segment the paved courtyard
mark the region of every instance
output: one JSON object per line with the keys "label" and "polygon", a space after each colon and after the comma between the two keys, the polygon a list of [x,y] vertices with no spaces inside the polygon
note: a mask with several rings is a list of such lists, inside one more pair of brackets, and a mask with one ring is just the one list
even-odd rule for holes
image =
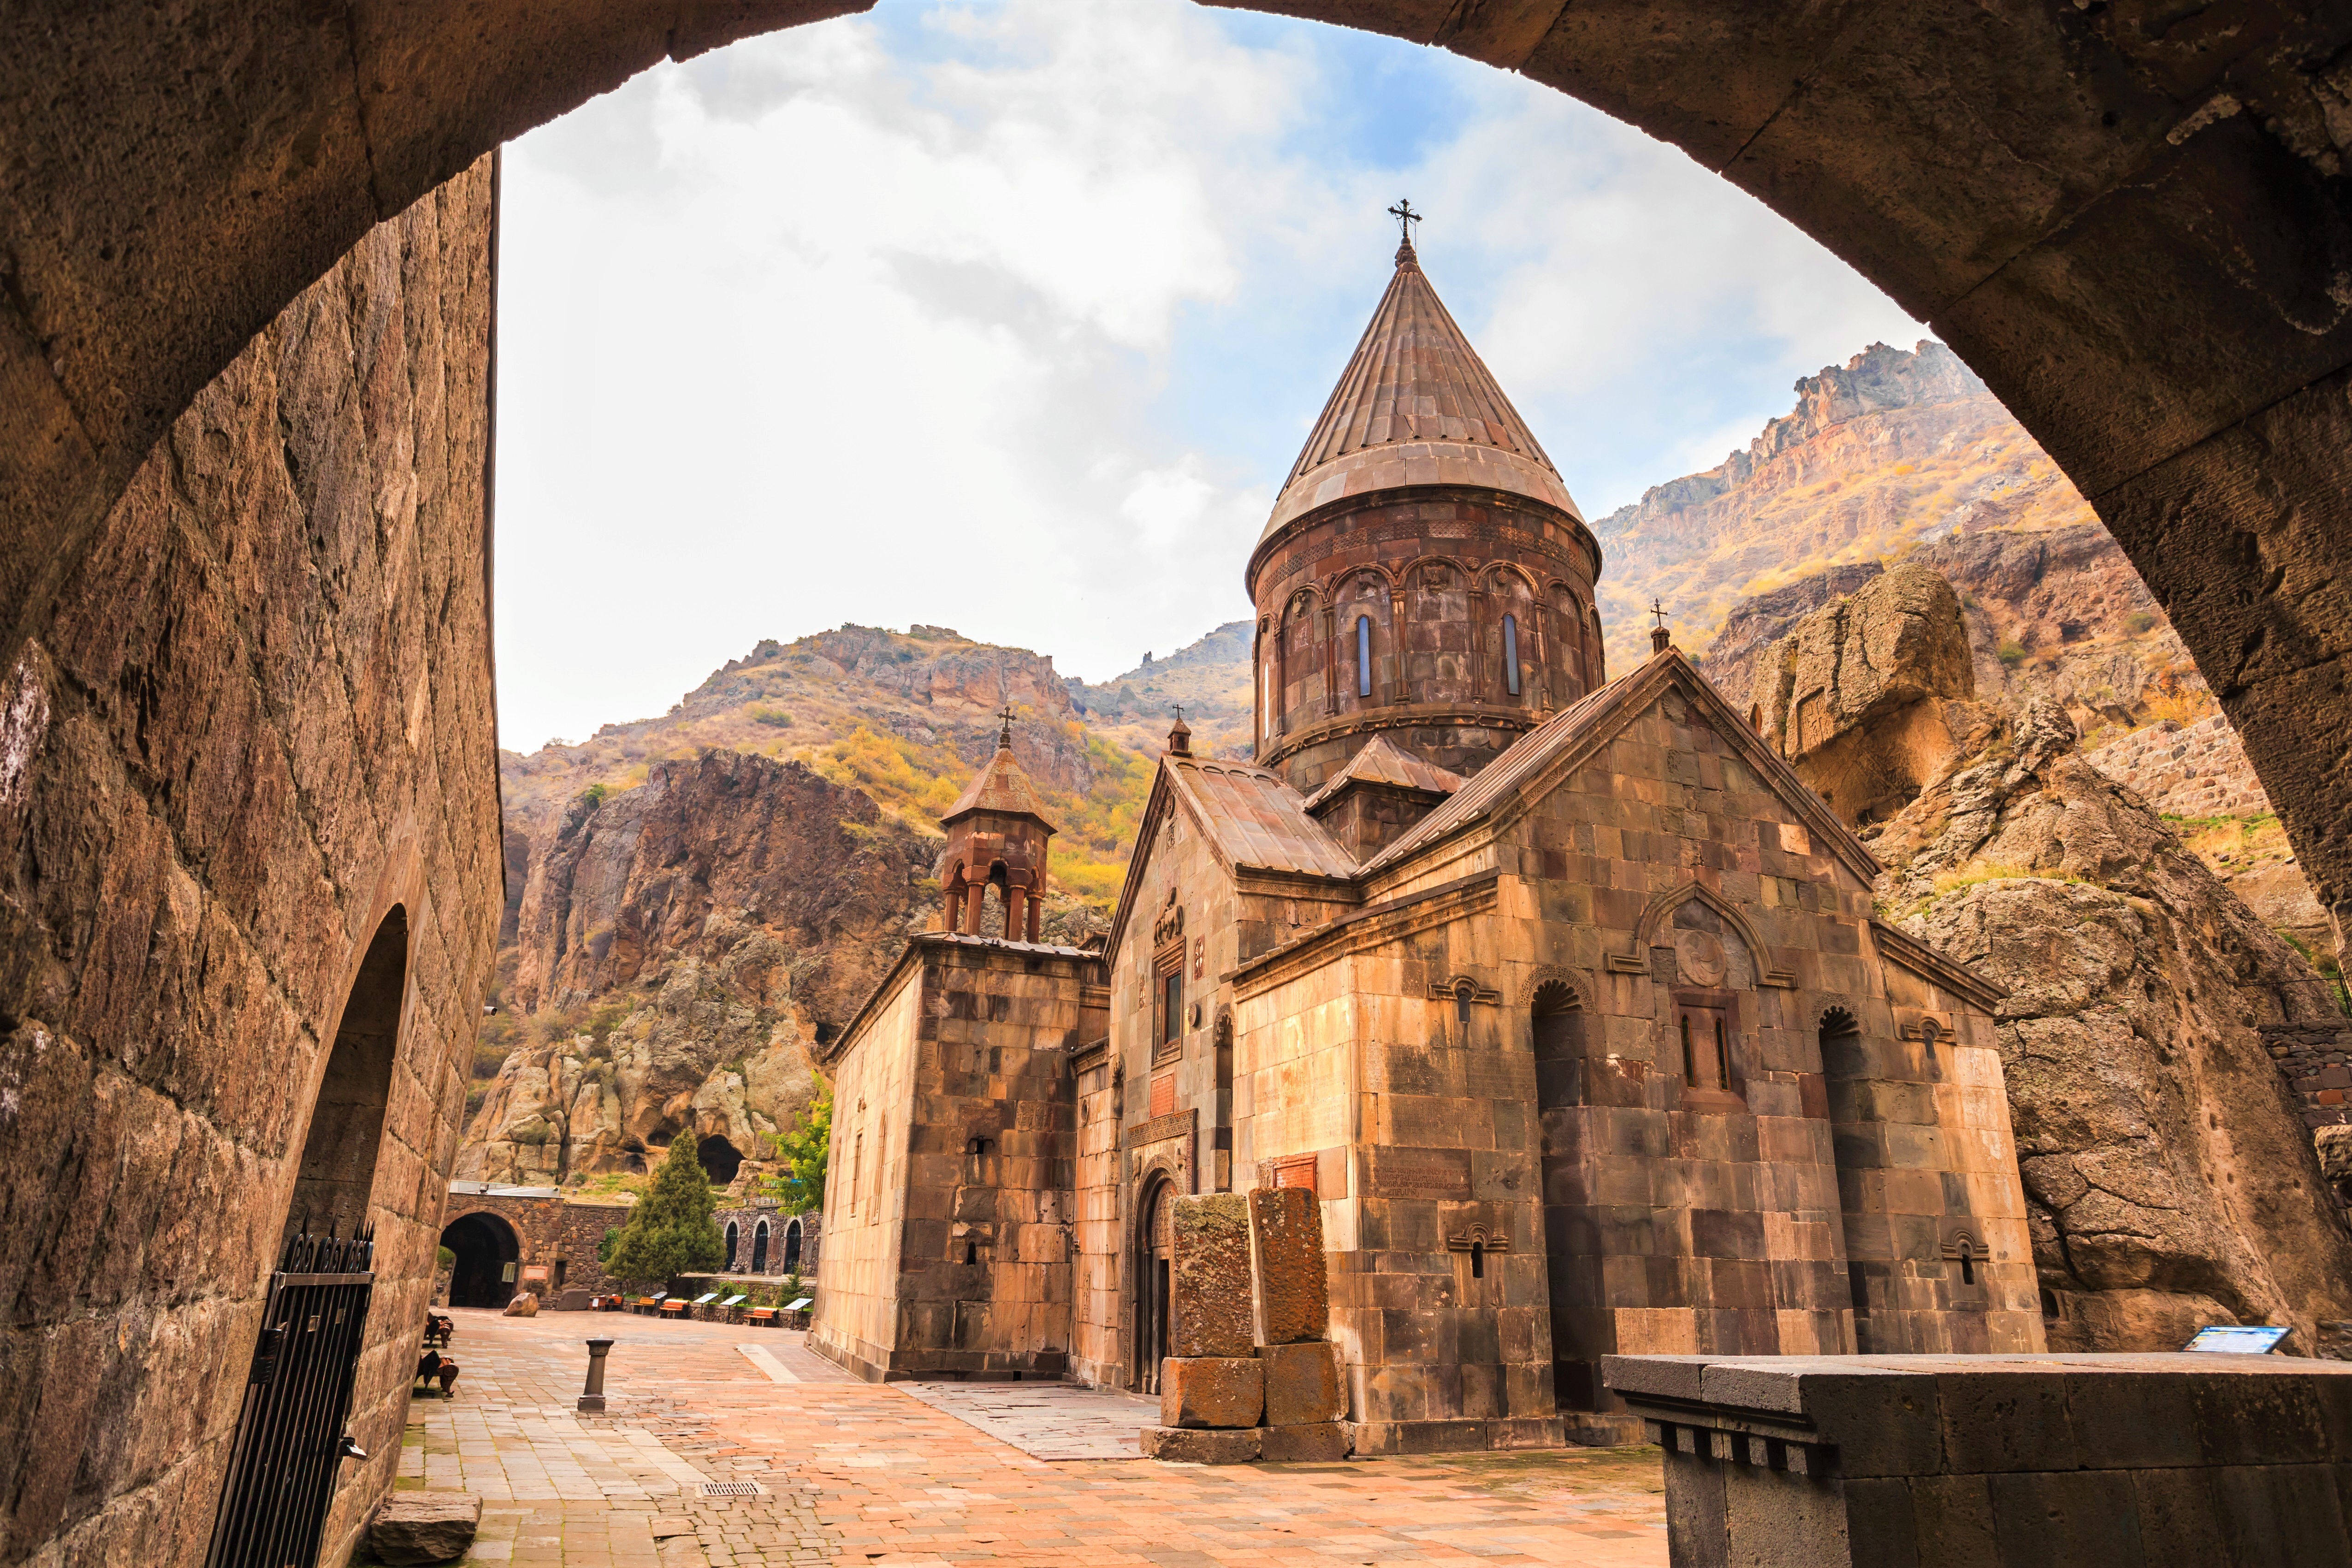
{"label": "paved courtyard", "polygon": [[[1667,1561],[1662,1491],[1655,1451],[1637,1449],[1226,1468],[1166,1465],[1134,1458],[1132,1432],[1153,1410],[1146,1400],[1052,1385],[864,1385],[810,1353],[792,1332],[571,1312],[514,1320],[460,1308],[452,1354],[464,1368],[453,1400],[416,1399],[404,1441],[400,1485],[468,1490],[485,1498],[483,1529],[468,1561],[585,1568],[670,1568],[814,1563],[910,1568],[973,1563],[1199,1568],[1282,1563],[1559,1563],[1658,1568]],[[575,1413],[591,1333],[614,1338],[603,1416]],[[750,1484],[756,1495],[703,1497],[710,1482]]]}

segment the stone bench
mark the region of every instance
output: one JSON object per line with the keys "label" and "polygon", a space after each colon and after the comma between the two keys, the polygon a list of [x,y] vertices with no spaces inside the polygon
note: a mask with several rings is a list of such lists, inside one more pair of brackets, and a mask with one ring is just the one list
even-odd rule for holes
{"label": "stone bench", "polygon": [[1647,1423],[1664,1457],[1671,1559],[1680,1568],[1735,1563],[1809,1568],[2140,1568],[2174,1563],[2352,1563],[2352,1533],[2337,1492],[2337,1465],[2352,1458],[2352,1364],[2275,1356],[2175,1354],[1817,1357],[1609,1356],[1601,1362],[1603,1383]]}

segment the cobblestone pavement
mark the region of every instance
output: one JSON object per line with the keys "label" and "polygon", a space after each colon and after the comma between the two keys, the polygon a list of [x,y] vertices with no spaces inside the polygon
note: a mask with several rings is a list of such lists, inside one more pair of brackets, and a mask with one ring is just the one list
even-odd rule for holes
{"label": "cobblestone pavement", "polygon": [[[399,1484],[473,1490],[485,1498],[483,1529],[468,1561],[582,1568],[757,1568],[801,1563],[905,1568],[972,1564],[1255,1568],[1260,1564],[1573,1563],[1597,1568],[1664,1568],[1666,1548],[1658,1458],[1646,1448],[1342,1462],[1339,1464],[1206,1468],[1129,1459],[1040,1459],[990,1433],[1004,1432],[1045,1451],[1073,1442],[1092,1446],[1132,1400],[1025,1385],[908,1387],[858,1383],[812,1353],[790,1332],[575,1313],[514,1319],[459,1309],[453,1355],[464,1367],[454,1398],[414,1403]],[[591,1333],[614,1337],[604,1416],[575,1413]],[[707,1481],[754,1483],[762,1496],[703,1498]]]}

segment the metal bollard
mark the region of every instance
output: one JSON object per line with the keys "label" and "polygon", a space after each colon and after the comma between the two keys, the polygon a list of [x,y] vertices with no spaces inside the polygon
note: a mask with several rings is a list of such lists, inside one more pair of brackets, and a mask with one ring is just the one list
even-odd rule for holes
{"label": "metal bollard", "polygon": [[577,1403],[577,1410],[587,1413],[602,1413],[605,1407],[604,1390],[606,1358],[614,1341],[607,1337],[586,1340],[590,1357],[584,1390]]}

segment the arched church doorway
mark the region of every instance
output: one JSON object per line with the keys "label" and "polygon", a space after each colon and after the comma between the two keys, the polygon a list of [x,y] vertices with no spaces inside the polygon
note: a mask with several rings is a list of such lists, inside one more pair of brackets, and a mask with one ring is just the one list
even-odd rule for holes
{"label": "arched church doorway", "polygon": [[520,1254],[520,1240],[510,1225],[497,1215],[478,1212],[459,1217],[443,1228],[440,1244],[455,1253],[449,1292],[450,1306],[503,1308],[514,1294]]}
{"label": "arched church doorway", "polygon": [[734,1269],[738,1255],[740,1237],[739,1225],[735,1220],[729,1220],[725,1226],[724,1232],[725,1255],[721,1270],[731,1272]]}
{"label": "arched church doorway", "polygon": [[284,1233],[352,1236],[365,1224],[383,1134],[407,979],[407,932],[404,908],[396,905],[384,915],[363,956],[344,1007],[311,1115],[295,1186],[282,1228]]}
{"label": "arched church doorway", "polygon": [[712,1135],[702,1138],[697,1145],[697,1160],[712,1184],[719,1186],[730,1185],[736,1179],[743,1156],[725,1136]]}
{"label": "arched church doorway", "polygon": [[766,1219],[761,1219],[755,1227],[749,1271],[754,1274],[766,1273],[770,1239],[770,1228]]}
{"label": "arched church doorway", "polygon": [[1162,1177],[1149,1189],[1137,1235],[1135,1285],[1136,1361],[1134,1385],[1139,1393],[1159,1393],[1161,1363],[1170,1352],[1171,1249],[1173,1183]]}
{"label": "arched church doorway", "polygon": [[1593,1348],[1579,1332],[1578,1308],[1589,1291],[1583,1289],[1597,1263],[1580,1238],[1587,1233],[1589,1215],[1565,1200],[1580,1190],[1578,1165],[1584,1141],[1581,1107],[1586,1103],[1585,1055],[1587,1017],[1573,988],[1556,979],[1540,985],[1531,999],[1531,1037],[1538,1110],[1548,1289],[1551,1314],[1556,1400],[1562,1410],[1591,1410],[1595,1397]]}
{"label": "arched church doorway", "polygon": [[801,1260],[803,1249],[803,1224],[796,1217],[787,1224],[784,1234],[782,1267],[789,1273],[797,1270]]}

